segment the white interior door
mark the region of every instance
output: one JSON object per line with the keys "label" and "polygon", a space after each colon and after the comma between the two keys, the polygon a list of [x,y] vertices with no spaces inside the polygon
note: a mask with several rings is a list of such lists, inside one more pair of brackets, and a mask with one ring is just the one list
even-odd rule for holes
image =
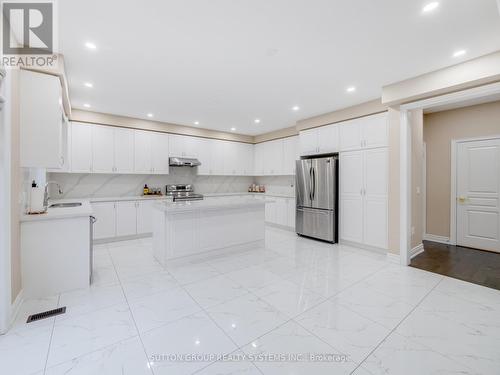
{"label": "white interior door", "polygon": [[500,252],[500,219],[499,215],[500,167],[500,139],[459,143],[457,149],[457,162],[456,166],[457,188],[457,245],[492,251]]}

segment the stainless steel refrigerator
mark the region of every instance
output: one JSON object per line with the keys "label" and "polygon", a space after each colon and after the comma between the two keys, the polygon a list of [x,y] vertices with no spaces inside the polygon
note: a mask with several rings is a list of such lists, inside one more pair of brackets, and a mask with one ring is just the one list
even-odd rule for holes
{"label": "stainless steel refrigerator", "polygon": [[308,159],[296,160],[296,232],[300,235],[306,236],[334,243],[338,241],[338,155],[333,156]]}

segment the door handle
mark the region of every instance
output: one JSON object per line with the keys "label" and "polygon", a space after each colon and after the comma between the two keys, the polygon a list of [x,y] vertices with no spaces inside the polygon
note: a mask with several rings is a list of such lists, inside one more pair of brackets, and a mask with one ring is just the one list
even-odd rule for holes
{"label": "door handle", "polygon": [[312,169],[313,175],[313,190],[312,192],[313,196],[313,200],[315,199],[315,195],[316,183],[315,179],[316,177],[315,170],[314,168]]}
{"label": "door handle", "polygon": [[457,199],[459,203],[464,204],[468,199],[467,197],[463,196],[459,196]]}
{"label": "door handle", "polygon": [[[310,185],[312,188],[312,166],[309,171],[310,181]],[[313,200],[312,193],[312,189],[310,189],[309,193],[309,197],[311,201]]]}

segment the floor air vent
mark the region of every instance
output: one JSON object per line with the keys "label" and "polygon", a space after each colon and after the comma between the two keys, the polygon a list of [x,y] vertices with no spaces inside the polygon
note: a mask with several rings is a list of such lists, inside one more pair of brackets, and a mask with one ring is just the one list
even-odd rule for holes
{"label": "floor air vent", "polygon": [[30,323],[36,321],[63,314],[66,312],[66,307],[61,307],[56,309],[55,309],[35,314],[29,316],[26,323]]}

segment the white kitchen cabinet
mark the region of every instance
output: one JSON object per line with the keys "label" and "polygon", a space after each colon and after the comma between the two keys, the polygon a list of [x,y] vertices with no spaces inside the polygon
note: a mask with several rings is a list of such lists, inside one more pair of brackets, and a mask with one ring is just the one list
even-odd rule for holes
{"label": "white kitchen cabinet", "polygon": [[189,136],[177,135],[171,135],[169,139],[169,155],[173,157],[197,158],[198,152],[197,145],[198,147],[198,138]]}
{"label": "white kitchen cabinet", "polygon": [[224,175],[242,175],[242,167],[241,162],[238,154],[239,150],[237,142],[224,141],[222,145],[224,154]]}
{"label": "white kitchen cabinet", "polygon": [[296,202],[295,198],[286,198],[286,202],[287,218],[286,226],[293,228],[295,228],[296,210]]}
{"label": "white kitchen cabinet", "polygon": [[92,204],[93,215],[97,220],[94,226],[94,239],[102,239],[115,237],[116,233],[116,219],[115,202],[97,202]]}
{"label": "white kitchen cabinet", "polygon": [[278,175],[283,174],[283,139],[265,142],[263,143],[264,147],[261,149],[263,161],[263,175],[267,176],[271,175]]}
{"label": "white kitchen cabinet", "polygon": [[75,173],[90,173],[92,170],[92,125],[84,123],[72,122],[71,125],[71,144],[70,148],[71,160],[71,171]]}
{"label": "white kitchen cabinet", "polygon": [[151,133],[151,172],[154,174],[169,174],[169,135],[164,133]]}
{"label": "white kitchen cabinet", "polygon": [[133,173],[134,169],[134,130],[130,129],[116,128],[114,130],[114,173]]}
{"label": "white kitchen cabinet", "polygon": [[388,175],[388,152],[386,147],[374,149],[345,152],[340,152],[340,218],[339,222],[340,236],[342,240],[360,243],[379,248],[386,249],[388,232],[387,222],[388,211],[387,207]]}
{"label": "white kitchen cabinet", "polygon": [[275,201],[274,202],[266,203],[265,212],[265,221],[267,222],[276,224],[277,220],[277,205]]}
{"label": "white kitchen cabinet", "polygon": [[198,150],[198,159],[201,164],[197,168],[197,175],[210,175],[211,165],[211,157],[212,145],[211,145],[213,141],[209,139],[200,139],[198,145],[199,149]]}
{"label": "white kitchen cabinet", "polygon": [[238,155],[238,160],[240,160],[242,164],[242,175],[247,176],[252,176],[254,172],[254,145],[244,143],[240,143],[238,146],[239,150]]}
{"label": "white kitchen cabinet", "polygon": [[287,226],[287,215],[288,211],[287,206],[287,199],[285,198],[274,198],[276,203],[275,202],[276,215],[275,219],[275,223],[282,226]]}
{"label": "white kitchen cabinet", "polygon": [[300,155],[303,156],[323,154],[338,152],[339,148],[339,126],[335,124],[323,126],[317,128],[301,131],[299,137],[300,151]]}
{"label": "white kitchen cabinet", "polygon": [[224,150],[225,150],[223,145],[225,141],[217,140],[212,140],[211,143],[210,174],[213,175],[224,175],[224,171],[225,155]]}
{"label": "white kitchen cabinet", "polygon": [[344,122],[340,125],[340,151],[344,151],[382,147],[388,146],[388,137],[387,114],[385,113],[378,114],[369,116]]}
{"label": "white kitchen cabinet", "polygon": [[151,146],[152,148],[151,132],[139,130],[135,130],[134,135],[134,147],[135,151],[134,156],[134,169],[135,173],[151,173],[152,165],[152,157]]}
{"label": "white kitchen cabinet", "polygon": [[62,91],[59,77],[25,70],[20,70],[20,94],[19,111],[20,133],[20,166],[29,168],[60,169],[64,166],[63,143],[63,128]]}
{"label": "white kitchen cabinet", "polygon": [[92,171],[95,173],[114,173],[114,130],[112,127],[91,125],[92,133]]}
{"label": "white kitchen cabinet", "polygon": [[153,207],[154,201],[148,201],[142,200],[144,201],[136,201],[136,208],[137,234],[143,234],[152,233],[153,229],[152,230],[152,225]]}
{"label": "white kitchen cabinet", "polygon": [[296,160],[300,159],[299,152],[299,147],[298,142],[299,144],[298,136],[294,136],[283,139],[283,168],[282,175],[295,175],[296,165]]}
{"label": "white kitchen cabinet", "polygon": [[263,151],[265,147],[265,143],[259,143],[254,146],[254,175],[259,176],[265,175],[264,174],[264,164]]}
{"label": "white kitchen cabinet", "polygon": [[116,237],[126,236],[137,235],[137,209],[135,201],[123,201],[115,203],[116,217]]}

